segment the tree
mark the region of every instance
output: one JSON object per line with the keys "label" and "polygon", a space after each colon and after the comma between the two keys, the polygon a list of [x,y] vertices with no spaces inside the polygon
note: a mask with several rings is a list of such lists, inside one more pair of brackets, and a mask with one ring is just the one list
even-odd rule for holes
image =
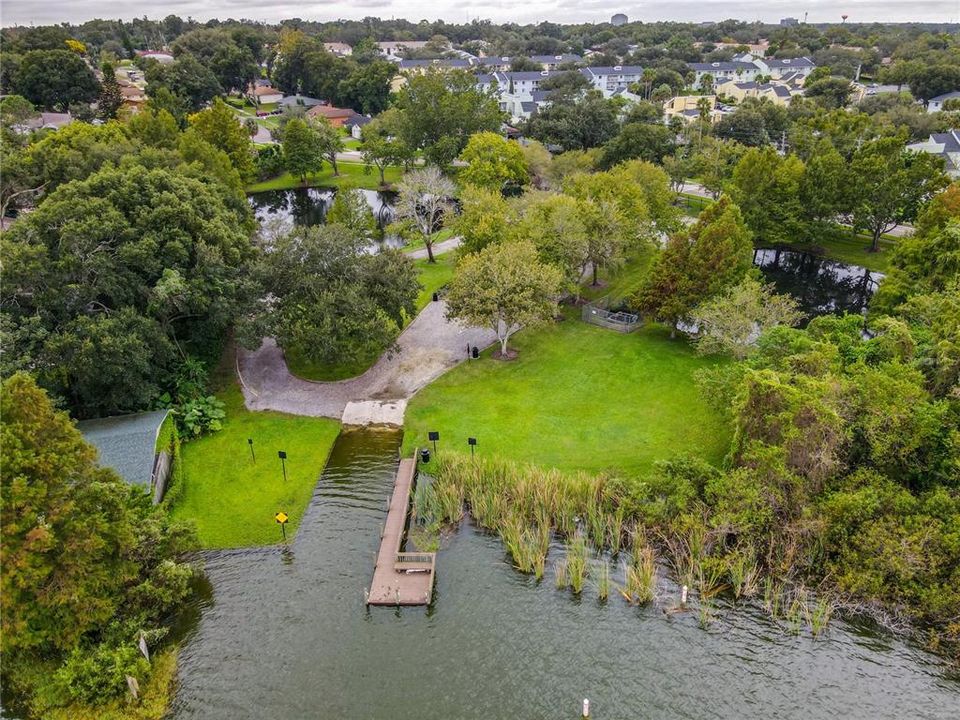
{"label": "tree", "polygon": [[474,325],[488,327],[494,330],[500,343],[499,358],[509,359],[508,346],[510,337],[523,326],[530,327],[549,321],[555,316],[562,278],[560,270],[539,260],[535,246],[526,240],[492,245],[476,254],[466,256],[459,264],[446,297],[448,317]]}
{"label": "tree", "polygon": [[318,172],[323,167],[323,154],[314,128],[305,121],[301,119],[294,118],[287,122],[283,130],[283,137],[282,141],[284,164],[289,173],[300,178],[301,182],[305,184],[308,173]]}
{"label": "tree", "polygon": [[45,183],[45,192],[49,194],[58,187],[72,180],[83,180],[106,165],[120,163],[123,158],[136,152],[136,146],[127,135],[124,126],[114,121],[98,126],[82,123],[72,123],[56,132],[47,135],[27,148],[26,155],[27,161],[37,183]]}
{"label": "tree", "polygon": [[[204,105],[216,96],[223,93],[223,89],[213,72],[191,54],[185,54],[172,63],[166,64],[155,63],[149,66],[145,73],[148,95],[152,98],[159,97],[160,88],[165,88],[194,111],[202,109]],[[163,107],[176,117],[176,113],[164,103]]]}
{"label": "tree", "polygon": [[659,162],[674,150],[673,134],[666,126],[641,123],[631,123],[624,126],[619,134],[609,141],[604,147],[601,162],[602,166],[608,168],[627,160],[638,159],[650,162]]}
{"label": "tree", "polygon": [[337,86],[337,102],[343,106],[354,108],[364,115],[377,115],[387,109],[391,88],[391,82],[396,73],[396,64],[388,61],[378,60],[367,64],[356,66]]}
{"label": "tree", "polygon": [[467,253],[475,253],[493,244],[501,242],[512,236],[513,229],[511,213],[507,202],[499,192],[468,184],[463,190],[460,197],[460,212],[451,223],[454,232],[461,237],[461,251]]}
{"label": "tree", "polygon": [[280,346],[310,362],[328,364],[352,364],[370,360],[389,347],[398,335],[404,320],[415,312],[415,300],[419,290],[413,263],[400,252],[388,249],[376,254],[362,252],[367,240],[341,224],[296,229],[289,235],[278,239],[270,252],[263,255],[255,271],[263,288],[269,288],[271,299],[260,302],[240,326],[240,340],[249,347],[258,347],[264,335],[275,337]]}
{"label": "tree", "polygon": [[362,140],[360,148],[364,162],[368,167],[372,165],[377,168],[380,176],[380,184],[385,185],[385,169],[390,166],[408,166],[413,162],[414,152],[400,136],[398,111],[394,109],[389,109],[362,128]]}
{"label": "tree", "polygon": [[468,164],[461,170],[458,177],[465,183],[496,191],[502,191],[508,187],[519,187],[529,183],[529,172],[523,152],[518,143],[512,142],[493,132],[481,132],[472,135],[460,156],[460,160]]}
{"label": "tree", "polygon": [[901,137],[887,137],[867,142],[855,152],[850,165],[851,185],[856,190],[853,202],[853,224],[855,229],[868,231],[872,237],[870,252],[878,252],[881,235],[900,224],[914,220],[922,204],[949,183],[944,173],[941,158],[927,153],[911,153],[905,149]]}
{"label": "tree", "polygon": [[844,78],[831,77],[811,82],[807,81],[804,86],[804,97],[819,99],[823,106],[829,109],[844,108],[848,104],[852,88],[850,81]]}
{"label": "tree", "polygon": [[408,147],[421,149],[429,162],[441,166],[448,166],[465,147],[469,137],[477,132],[499,130],[502,117],[496,97],[479,90],[472,72],[431,70],[426,73],[412,77],[397,95],[395,106],[400,112],[399,132]]}
{"label": "tree", "polygon": [[542,144],[534,140],[529,140],[520,146],[527,167],[530,175],[533,187],[544,190],[549,188],[550,182],[550,169],[552,162],[552,155]]}
{"label": "tree", "polygon": [[339,129],[335,127],[325,118],[317,118],[309,122],[314,133],[315,141],[318,146],[321,156],[331,164],[334,176],[339,176],[339,171],[336,155],[344,150],[344,142],[342,134]]}
{"label": "tree", "polygon": [[97,112],[99,117],[104,120],[115,119],[123,103],[123,97],[115,75],[113,63],[105,62],[102,66],[103,79],[97,101]]}
{"label": "tree", "polygon": [[692,158],[693,168],[693,174],[699,177],[704,188],[710,191],[714,199],[719,197],[740,159],[746,150],[745,146],[737,142],[723,141],[711,137],[703,139]]}
{"label": "tree", "polygon": [[644,197],[649,219],[659,233],[672,233],[679,227],[680,213],[675,204],[676,195],[671,186],[671,181],[664,169],[650,162],[642,160],[632,160],[614,168],[613,175],[622,179],[625,184],[634,184]]}
{"label": "tree", "polygon": [[68,106],[74,103],[90,103],[96,99],[99,89],[99,85],[92,71],[80,56],[68,50],[34,50],[25,53],[21,58],[14,80],[14,89],[16,93],[26,98],[35,105],[48,109],[66,110]]}
{"label": "tree", "polygon": [[801,213],[806,221],[814,223],[833,223],[840,215],[849,212],[851,190],[848,165],[844,159],[828,140],[822,140],[813,154],[805,165],[799,188]]}
{"label": "tree", "polygon": [[0,122],[4,127],[17,128],[24,127],[28,121],[37,117],[39,114],[32,103],[22,96],[16,95],[8,95],[0,100]]}
{"label": "tree", "polygon": [[165,509],[152,506],[148,493],[121,480],[113,470],[98,466],[95,448],[86,443],[66,414],[55,410],[49,398],[22,372],[5,380],[0,395],[3,421],[0,430],[4,452],[0,461],[2,485],[2,539],[4,559],[0,581],[4,602],[2,642],[9,685],[39,715],[46,715],[50,709],[77,701],[97,705],[127,693],[126,674],[144,681],[151,669],[135,645],[141,632],[152,645],[167,632],[164,626],[190,594],[189,581],[197,570],[181,561],[182,554],[196,546],[192,536],[184,527],[171,523]]}
{"label": "tree", "polygon": [[589,244],[589,260],[591,265],[594,285],[599,285],[599,270],[615,268],[622,264],[628,253],[641,250],[645,241],[653,240],[654,228],[643,192],[637,184],[624,181],[624,176],[614,171],[571,175],[564,183],[564,193],[573,197],[578,201],[582,219],[587,229]]}
{"label": "tree", "polygon": [[793,154],[783,159],[771,146],[749,149],[736,165],[729,187],[732,200],[739,205],[744,221],[758,239],[767,243],[794,238],[802,209],[800,203],[800,186],[804,173],[804,163]]}
{"label": "tree", "polygon": [[404,232],[417,235],[424,243],[427,250],[429,262],[434,263],[435,259],[433,255],[433,234],[439,230],[445,219],[452,209],[449,199],[454,196],[456,189],[455,184],[436,167],[431,167],[409,172],[398,184],[398,197],[395,209],[395,215]]}
{"label": "tree", "polygon": [[932,98],[957,89],[960,85],[960,70],[953,64],[937,64],[933,65],[922,65],[910,74],[908,81],[911,93],[917,98],[926,103]]}
{"label": "tree", "polygon": [[748,230],[738,207],[724,196],[703,211],[694,226],[671,237],[666,246],[656,257],[646,280],[635,301],[641,310],[669,322],[673,337],[678,322],[689,317],[694,308],[732,284],[738,282],[752,266],[753,248]]}
{"label": "tree", "polygon": [[691,313],[692,322],[698,327],[695,342],[697,352],[703,354],[728,353],[738,360],[744,359],[755,349],[756,341],[768,329],[779,325],[792,326],[801,320],[804,314],[799,310],[797,301],[789,295],[776,294],[772,285],[763,285],[754,278],[746,277],[738,284],[730,287],[697,306]]}
{"label": "tree", "polygon": [[580,281],[590,261],[590,240],[587,227],[581,216],[581,207],[574,198],[560,194],[532,193],[524,197],[526,201],[521,210],[521,219],[517,228],[510,228],[516,236],[533,243],[542,261],[554,266],[562,272],[565,289],[579,297]]}
{"label": "tree", "polygon": [[525,134],[549,146],[556,145],[566,151],[587,149],[601,146],[616,135],[618,128],[617,118],[612,104],[597,93],[588,93],[579,99],[562,102],[553,102],[528,119],[523,127]]}
{"label": "tree", "polygon": [[360,238],[368,239],[373,233],[376,228],[376,222],[369,204],[361,191],[348,187],[340,187],[335,194],[333,203],[327,212],[325,220],[327,224],[337,224],[345,227]]}
{"label": "tree", "polygon": [[236,115],[221,99],[217,98],[210,107],[190,116],[188,121],[192,129],[205,141],[226,153],[234,167],[244,180],[252,178],[254,170],[252,147],[249,133],[243,126]]}

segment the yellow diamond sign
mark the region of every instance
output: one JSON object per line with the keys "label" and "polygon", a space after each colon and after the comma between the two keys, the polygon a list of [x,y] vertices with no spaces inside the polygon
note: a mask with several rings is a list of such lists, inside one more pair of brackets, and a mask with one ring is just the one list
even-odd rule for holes
{"label": "yellow diamond sign", "polygon": [[276,514],[275,517],[276,521],[281,524],[285,524],[288,520],[288,515],[281,511]]}

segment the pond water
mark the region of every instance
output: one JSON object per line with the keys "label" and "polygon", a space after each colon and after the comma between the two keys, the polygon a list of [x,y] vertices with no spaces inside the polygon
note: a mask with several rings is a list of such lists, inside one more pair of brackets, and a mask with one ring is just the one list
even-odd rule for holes
{"label": "pond water", "polygon": [[716,624],[700,630],[695,613],[665,615],[662,608],[676,597],[676,588],[663,580],[660,603],[636,609],[614,597],[604,606],[587,590],[581,600],[555,589],[550,575],[540,584],[510,567],[499,539],[479,532],[467,523],[444,543],[437,560],[437,588],[430,608],[365,608],[363,594],[369,583],[398,455],[400,432],[346,432],[337,440],[296,539],[288,547],[215,553],[206,560],[212,592],[197,599],[198,619],[180,654],[180,687],[171,712],[175,719],[311,718],[345,720],[432,720],[578,717],[582,698],[590,697],[593,718],[957,718],[960,707],[960,685],[945,678],[937,659],[895,639],[835,622],[822,639],[792,635],[750,608],[721,611]]}
{"label": "pond water", "polygon": [[754,264],[760,268],[767,279],[774,284],[779,293],[788,293],[797,299],[803,312],[809,317],[827,314],[837,314],[845,312],[863,314],[884,275],[857,265],[852,265],[829,259],[809,253],[777,248],[762,248],[754,251]]}
{"label": "pond water", "polygon": [[[332,188],[297,188],[285,190],[276,190],[255,193],[247,196],[259,223],[276,220],[288,226],[299,225],[311,226],[324,223],[328,209],[332,205],[336,190]],[[360,190],[370,206],[381,230],[393,220],[393,207],[396,193],[368,190]]]}

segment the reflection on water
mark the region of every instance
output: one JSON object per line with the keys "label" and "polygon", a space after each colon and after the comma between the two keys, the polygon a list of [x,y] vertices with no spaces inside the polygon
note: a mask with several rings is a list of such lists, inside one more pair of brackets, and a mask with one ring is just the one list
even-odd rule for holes
{"label": "reflection on water", "polygon": [[400,433],[355,430],[339,437],[296,539],[283,551],[277,548],[216,553],[207,562],[213,597],[200,600],[202,618],[180,655],[181,686],[174,703],[173,718],[283,718],[427,720],[578,717],[581,699],[589,696],[594,718],[956,718],[958,686],[943,679],[937,660],[899,641],[835,623],[823,640],[792,636],[752,610],[721,611],[719,622],[704,632],[693,613],[666,616],[661,608],[677,591],[664,580],[661,605],[635,609],[613,597],[604,606],[589,586],[581,600],[555,589],[550,574],[540,583],[511,569],[499,540],[465,525],[445,543],[438,557],[436,597],[432,608],[365,608],[362,594],[369,583],[396,463]]}
{"label": "reflection on water", "polygon": [[845,312],[862,314],[866,312],[867,304],[885,275],[859,266],[846,264],[809,253],[775,248],[762,248],[754,250],[754,264],[761,268],[766,278],[775,285],[778,292],[788,293],[797,299],[801,308],[808,318],[828,314],[837,314]]}
{"label": "reflection on water", "polygon": [[[265,191],[249,195],[248,198],[258,221],[278,220],[290,226],[297,225],[311,226],[324,223],[326,214],[333,202],[336,190],[329,188],[294,188],[296,189]],[[368,202],[380,228],[386,227],[393,220],[393,205],[396,193],[367,190],[359,190]]]}

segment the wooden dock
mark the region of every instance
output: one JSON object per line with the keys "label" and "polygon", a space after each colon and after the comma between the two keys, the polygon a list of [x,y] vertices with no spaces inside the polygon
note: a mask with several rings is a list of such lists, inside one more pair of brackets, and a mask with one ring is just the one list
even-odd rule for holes
{"label": "wooden dock", "polygon": [[371,587],[367,597],[367,605],[428,605],[431,599],[435,570],[435,553],[400,552],[410,503],[410,496],[416,472],[416,453],[412,459],[401,459],[396,476],[394,488],[381,538],[381,545],[378,553]]}

